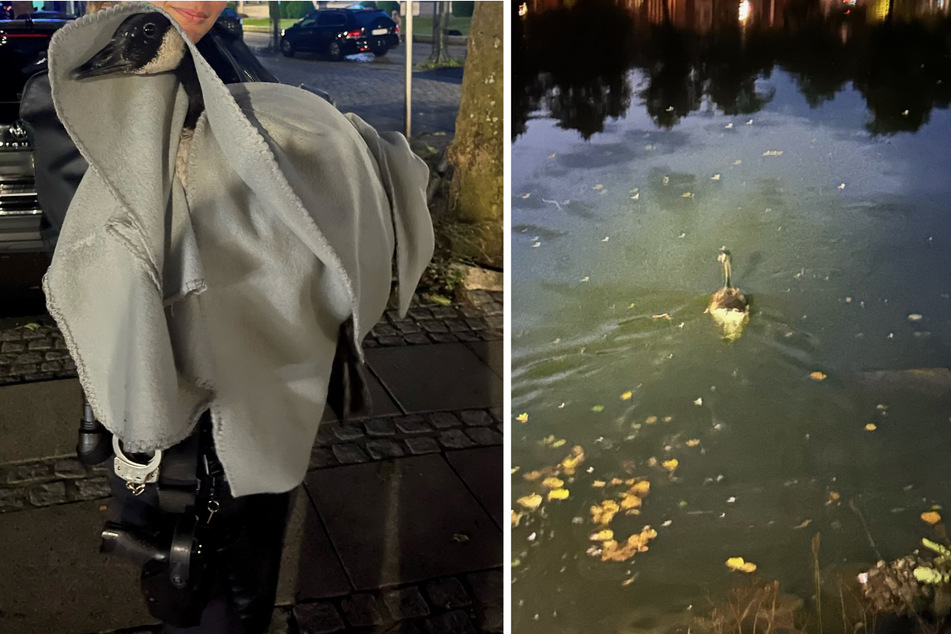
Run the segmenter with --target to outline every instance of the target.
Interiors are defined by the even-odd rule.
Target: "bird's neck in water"
[[[203,97],[200,83],[197,74],[194,62],[190,54],[186,53],[185,57],[176,70],[175,73],[182,85],[188,98],[189,103],[183,127],[193,130],[204,108]]]
[[[724,275],[724,288],[732,288],[731,277],[731,265],[729,260],[723,261]]]

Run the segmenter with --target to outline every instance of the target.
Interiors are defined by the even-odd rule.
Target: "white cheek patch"
[[[162,42],[154,59],[135,72],[135,74],[145,75],[162,73],[176,69],[182,61],[186,53],[186,46],[180,35],[174,29],[170,29],[163,38]]]

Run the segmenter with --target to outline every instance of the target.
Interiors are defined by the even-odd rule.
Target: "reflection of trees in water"
[[[739,29],[734,15],[705,35],[639,20],[609,0],[576,2],[571,8],[531,15],[525,21],[513,15],[515,51],[513,82],[513,134],[523,133],[530,113],[542,109],[566,128],[579,130],[585,139],[602,130],[606,119],[623,116],[631,104],[632,92],[627,75],[631,69],[641,69],[645,78],[635,97],[658,126],[669,129],[708,100],[726,114],[752,114],[763,108],[774,95],[756,90],[756,79],[769,77],[775,66],[789,73],[812,108],[831,100],[850,83],[864,95],[869,111],[868,131],[878,135],[916,130],[928,121],[932,107],[947,108],[951,100],[951,21],[867,23],[865,14],[833,13],[824,17],[811,9],[815,2],[805,0],[788,6],[783,30]]]

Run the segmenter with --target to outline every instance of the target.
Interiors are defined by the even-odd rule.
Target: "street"
[[[378,59],[369,53],[351,56],[339,62],[333,62],[323,56],[310,53],[297,53],[292,59],[267,50],[268,34],[247,32],[244,40],[265,66],[284,83],[292,85],[305,84],[329,92],[340,111],[355,113],[379,130],[405,132],[405,71],[406,49],[405,42]],[[430,132],[453,133],[461,93],[462,67],[413,72],[412,90],[413,120],[412,135]],[[431,44],[417,42],[413,44],[413,65],[423,64],[431,53]],[[450,55],[455,59],[465,59],[465,46],[450,46]]]

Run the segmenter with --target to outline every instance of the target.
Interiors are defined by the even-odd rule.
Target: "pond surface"
[[[663,28],[609,6],[580,2],[573,7],[515,18],[512,171],[512,370],[513,508],[523,514],[512,531],[514,633],[684,632],[733,586],[747,583],[747,576],[724,565],[733,556],[756,564],[758,578],[804,600],[805,631],[817,631],[812,540],[821,533],[818,562],[824,582],[912,552],[934,530],[919,515],[949,501],[951,426],[951,117],[947,109],[951,77],[946,21],[876,23],[865,11],[852,21],[843,14],[774,11],[774,24],[753,28]],[[704,309],[724,280],[716,256],[723,245],[732,252],[733,280],[750,298],[751,318],[739,340],[725,341]],[[619,544],[648,526],[657,533],[644,550],[621,562],[602,561],[605,542],[591,537],[609,527]],[[591,506],[619,500],[640,480],[651,482],[634,513],[595,522]],[[838,597],[826,611],[825,632],[843,631]],[[561,479],[567,499],[548,499],[545,477]],[[538,494],[544,498],[534,511],[514,502]],[[561,461],[570,456],[579,464],[573,473]]]

